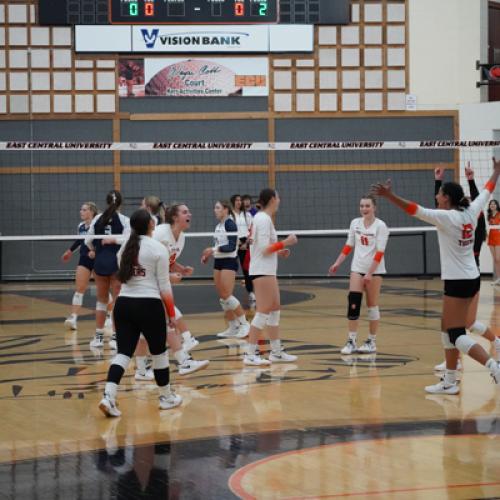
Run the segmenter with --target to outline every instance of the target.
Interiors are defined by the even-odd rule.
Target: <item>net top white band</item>
[[[370,150],[411,149],[434,149],[481,148],[489,148],[500,147],[500,141],[490,140],[475,140],[467,141],[440,140],[436,141],[320,141],[298,142],[166,142],[145,142],[135,143],[113,142],[81,142],[77,141],[71,142],[49,141],[10,141],[0,142],[0,151],[48,151],[86,150],[91,151],[159,151],[172,150],[179,151],[196,150],[201,151],[205,150],[210,151],[216,150],[237,151],[247,150],[252,151],[285,151],[308,150]]]

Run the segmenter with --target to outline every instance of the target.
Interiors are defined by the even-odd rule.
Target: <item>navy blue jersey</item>
[[[86,245],[84,239],[77,239],[70,248],[71,252],[73,252],[79,247],[80,256],[87,257],[88,255],[89,249]],[[90,226],[85,226],[85,222],[81,222],[78,227],[78,235],[86,235],[88,232]]]
[[[107,244],[103,245],[101,239],[94,239],[91,243],[95,249],[95,258],[94,269],[97,274],[107,276],[114,274],[118,269],[116,254],[120,248],[120,243],[114,244]],[[128,217],[115,212],[107,225],[103,225],[99,224],[102,214],[98,215],[93,221],[90,229],[89,234],[116,236],[121,235],[127,235],[130,231],[130,225]]]

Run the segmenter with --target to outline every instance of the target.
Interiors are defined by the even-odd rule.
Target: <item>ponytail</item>
[[[138,258],[140,247],[140,236],[146,235],[148,232],[151,215],[146,209],[140,209],[133,213],[130,219],[131,233],[122,253],[117,277],[121,283],[125,283],[134,276],[134,269],[139,265]]]
[[[106,225],[110,224],[114,215],[122,203],[122,196],[120,192],[116,190],[112,190],[107,194],[106,201],[108,206],[96,223],[95,225],[96,231],[102,231]]]
[[[460,184],[453,182],[447,182],[442,185],[441,190],[443,194],[449,197],[451,207],[461,211],[465,208],[470,207],[470,202],[465,196],[462,186]]]

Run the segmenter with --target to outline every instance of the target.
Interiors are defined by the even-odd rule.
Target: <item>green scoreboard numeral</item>
[[[262,16],[266,16],[267,12],[267,7],[268,7],[266,2],[261,2],[259,8],[259,15]]]
[[[138,14],[139,9],[138,8],[138,4],[136,3],[130,3],[129,6],[129,12],[130,16],[137,16]]]

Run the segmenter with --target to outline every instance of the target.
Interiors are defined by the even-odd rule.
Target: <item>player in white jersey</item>
[[[389,235],[389,231],[385,223],[376,217],[376,200],[371,194],[360,199],[360,211],[361,217],[355,219],[351,222],[347,241],[335,262],[329,269],[329,274],[334,275],[342,263],[354,248],[354,255],[352,261],[349,287],[347,316],[349,332],[347,341],[340,354],[349,355],[355,352],[366,353],[376,353],[376,338],[380,317],[378,304],[383,275],[386,274],[384,254]],[[366,295],[367,314],[369,322],[369,334],[367,339],[361,346],[357,347],[356,342],[363,292],[364,291]]]
[[[438,384],[427,386],[425,391],[432,393],[459,394],[459,389],[456,378],[456,371],[459,352],[466,354],[487,367],[495,383],[500,384],[500,363],[494,359],[470,336],[466,334],[467,319],[480,288],[480,275],[473,255],[474,233],[479,215],[494,189],[500,173],[500,161],[493,160],[493,172],[484,189],[472,203],[465,197],[462,187],[454,182],[443,183],[436,197],[438,209],[428,209],[399,197],[392,190],[390,181],[374,185],[371,190],[376,194],[384,197],[407,213],[437,227],[441,264],[441,277],[444,282],[444,290],[441,329],[446,361],[446,369],[444,377]]]
[[[252,321],[244,361],[245,365],[268,365],[272,362],[294,362],[298,356],[287,354],[282,347],[279,334],[280,312],[280,294],[277,276],[277,256],[287,258],[291,252],[287,247],[297,243],[297,237],[292,233],[279,243],[272,219],[278,209],[280,202],[279,194],[273,189],[267,188],[261,191],[259,199],[261,210],[255,215],[250,236],[250,251],[251,255],[249,273],[253,281],[256,298],[256,312]],[[261,358],[257,351],[257,341],[265,327],[267,328],[271,347],[271,352],[268,359]]]
[[[103,398],[98,406],[107,417],[119,417],[121,413],[116,404],[117,388],[135,350],[141,333],[146,339],[153,358],[154,377],[159,388],[159,409],[171,409],[181,404],[182,398],[174,393],[170,387],[169,359],[166,349],[167,313],[169,327],[175,327],[175,312],[172,291],[169,279],[168,251],[162,245],[151,238],[155,223],[147,210],[140,209],[131,216],[132,231],[128,240],[122,247],[118,254],[119,267],[117,275],[122,285],[114,310],[114,317],[117,333],[117,354],[113,359],[109,369]]]
[[[219,222],[216,227],[214,235],[215,245],[207,248],[202,252],[201,262],[205,264],[212,255],[214,259],[214,267],[213,276],[216,289],[219,296],[219,301],[230,327],[216,335],[219,337],[236,338],[243,338],[247,336],[250,329],[250,325],[247,320],[244,312],[239,301],[233,294],[235,283],[236,273],[238,269],[238,238],[237,233],[238,229],[233,217],[230,203],[224,200],[215,202],[214,215]]]
[[[170,275],[170,280],[173,284],[178,283],[186,276],[191,276],[194,270],[192,267],[182,265],[177,260],[183,250],[185,243],[185,230],[189,229],[192,215],[188,207],[181,203],[176,203],[167,207],[165,214],[166,223],[158,225],[153,234],[154,239],[161,242],[167,249],[169,253]],[[176,331],[169,332],[168,339],[169,345],[179,365],[178,369],[180,375],[186,375],[206,367],[210,363],[206,360],[194,360],[188,352],[198,345],[199,341],[193,337],[185,320],[180,310],[176,307]]]
[[[149,195],[142,199],[141,208],[146,209],[152,216],[156,226],[165,222],[165,207],[163,203],[160,198],[154,195]]]

